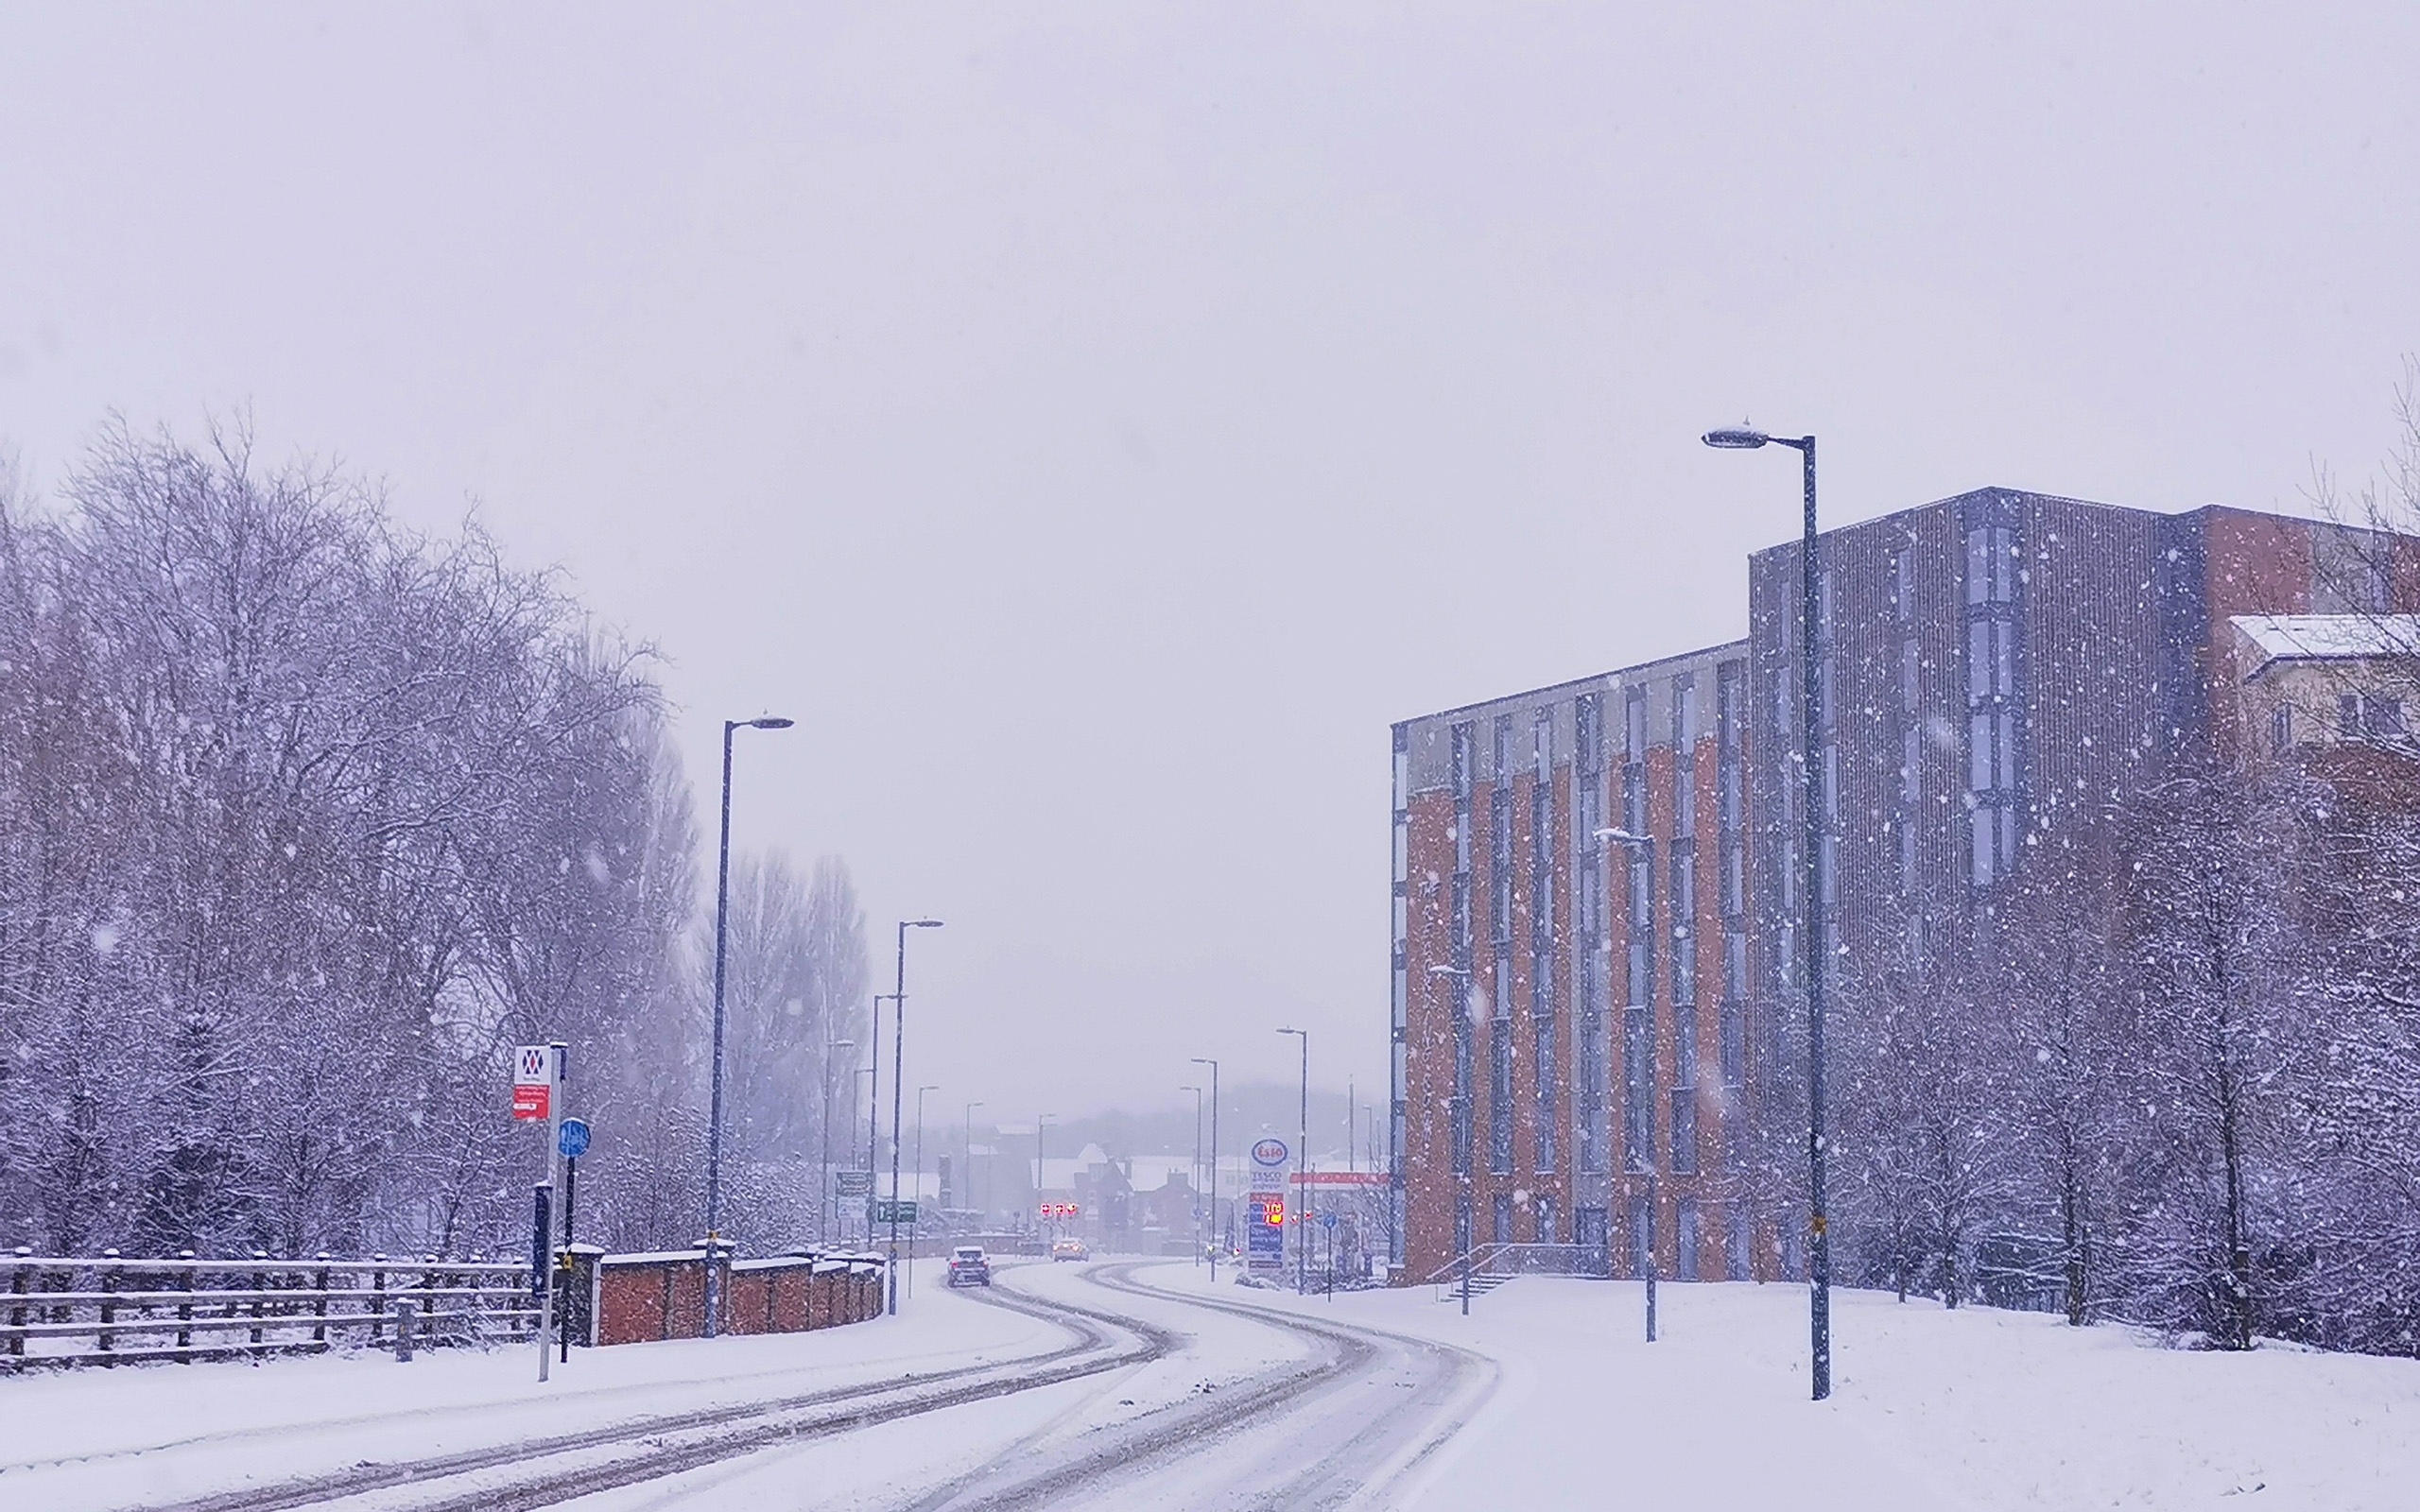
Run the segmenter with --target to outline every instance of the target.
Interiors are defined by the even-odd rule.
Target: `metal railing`
[[[127,1259],[111,1250],[97,1258],[36,1256],[22,1248],[0,1258],[0,1370],[166,1360],[188,1361],[317,1352],[355,1344],[399,1349],[529,1339],[538,1314],[527,1261],[492,1262],[424,1259],[275,1259],[263,1254],[235,1259]]]
[[[1611,1275],[1611,1257],[1608,1246],[1506,1242],[1482,1245],[1443,1263],[1416,1284],[1458,1286],[1465,1274],[1475,1280],[1485,1277],[1496,1281],[1522,1275],[1552,1275],[1603,1279]]]

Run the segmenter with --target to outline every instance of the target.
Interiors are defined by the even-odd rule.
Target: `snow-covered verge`
[[[407,1365],[372,1352],[246,1364],[173,1365],[0,1377],[0,1506],[60,1512],[147,1505],[354,1466],[458,1452],[645,1418],[1041,1354],[1066,1345],[1068,1333],[1046,1320],[981,1303],[941,1285],[935,1270],[901,1316],[810,1332],[578,1349],[540,1384],[533,1349],[424,1352]]]
[[[1224,1297],[1452,1342],[1496,1358],[1505,1371],[1499,1390],[1429,1469],[1409,1507],[1684,1505],[1867,1512],[2059,1507],[2409,1509],[2420,1505],[2420,1362],[2268,1348],[2243,1354],[2177,1350],[2126,1328],[2069,1329],[2053,1316],[1908,1302],[1867,1292],[1835,1292],[1835,1396],[1823,1405],[1807,1400],[1807,1314],[1804,1288],[1742,1284],[1666,1285],[1659,1290],[1660,1342],[1643,1342],[1641,1287],[1633,1283],[1525,1278],[1475,1303],[1470,1318],[1425,1289],[1304,1298],[1222,1286]],[[1151,1283],[1186,1288],[1189,1272],[1153,1270]]]

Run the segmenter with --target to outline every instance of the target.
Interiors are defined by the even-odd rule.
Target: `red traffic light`
[[[1071,1203],[1045,1203],[1039,1205],[1038,1211],[1040,1215],[1046,1218],[1055,1217],[1074,1217],[1080,1214],[1080,1210],[1079,1205]]]

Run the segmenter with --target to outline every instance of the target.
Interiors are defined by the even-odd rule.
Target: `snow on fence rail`
[[[40,1257],[21,1248],[0,1260],[0,1368],[236,1358],[326,1350],[345,1345],[417,1348],[528,1339],[537,1314],[527,1263],[372,1258],[362,1261],[274,1259],[264,1254],[239,1259],[124,1259],[112,1250],[98,1258]]]

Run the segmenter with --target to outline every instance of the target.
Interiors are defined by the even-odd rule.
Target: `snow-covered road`
[[[405,1367],[377,1357],[278,1362],[254,1369],[151,1369],[9,1383],[0,1418],[0,1503],[63,1512],[137,1507],[217,1512],[336,1505],[366,1512],[484,1512],[510,1508],[834,1507],[953,1509],[1108,1505],[1373,1506],[1463,1418],[1495,1376],[1482,1356],[1381,1330],[1270,1313],[1259,1294],[1209,1290],[1191,1266],[1008,1266],[989,1295],[927,1285],[902,1318],[822,1333],[581,1352],[544,1388],[528,1379],[528,1353],[432,1355]]]

